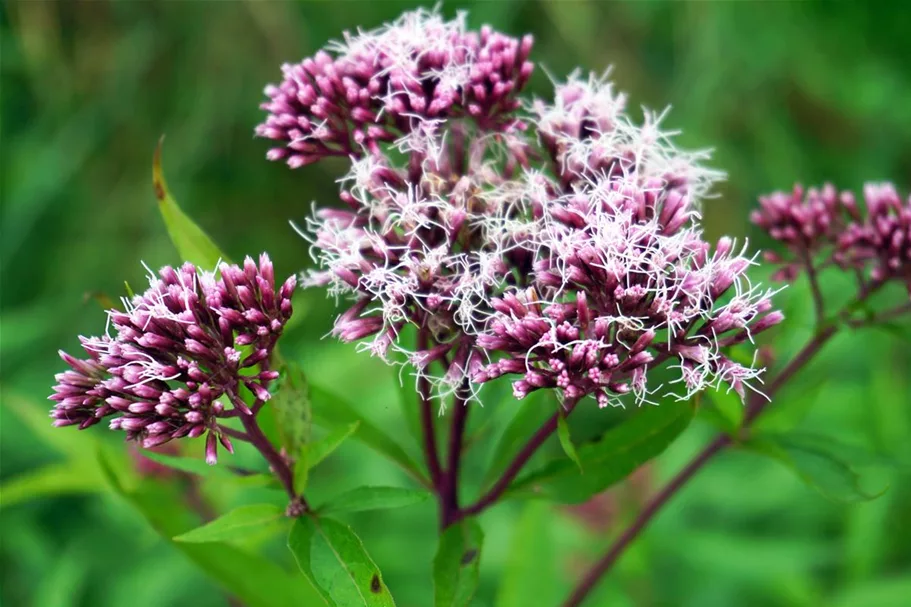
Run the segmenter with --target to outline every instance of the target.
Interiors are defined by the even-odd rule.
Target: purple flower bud
[[[217,464],[217,437],[214,431],[209,431],[206,437],[205,460],[208,465],[213,465]]]
[[[73,369],[58,375],[52,398],[57,404],[52,412],[55,426],[76,425],[84,429],[104,417],[120,414],[109,422],[112,429],[127,431],[127,437],[149,447],[183,436],[199,437],[226,411],[218,399],[243,384],[251,388],[262,401],[270,397],[266,384],[278,375],[264,368],[257,376],[240,375],[240,353],[234,346],[253,345],[253,349],[244,362],[245,369],[265,364],[271,356],[277,338],[291,314],[290,297],[294,284],[293,277],[284,283],[281,294],[275,293],[272,264],[264,253],[257,264],[249,257],[242,268],[222,264],[219,277],[186,264],[179,268],[166,267],[150,279],[150,288],[130,301],[128,312],[109,311],[116,334],[113,338],[80,338],[88,359],[80,360],[62,352],[61,357]],[[207,446],[207,457],[215,458],[212,446]],[[245,405],[241,412],[250,414]]]

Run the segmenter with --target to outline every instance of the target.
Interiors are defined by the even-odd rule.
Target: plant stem
[[[578,607],[600,580],[601,576],[613,565],[626,548],[642,531],[654,516],[671,497],[717,453],[730,443],[730,438],[726,435],[719,435],[682,470],[656,495],[648,502],[636,518],[613,543],[605,555],[591,568],[577,585],[568,599],[563,603],[563,607]]]
[[[460,511],[459,518],[477,514],[496,502],[508,488],[510,484],[541,445],[556,431],[560,415],[568,415],[574,408],[578,401],[568,399],[563,404],[564,411],[557,411],[537,431],[515,457],[500,477],[486,494],[481,497],[476,503]]]
[[[453,522],[458,519],[459,503],[458,495],[459,483],[459,474],[464,437],[468,416],[469,404],[463,394],[466,387],[464,385],[455,398],[452,424],[449,439],[448,466],[443,476],[440,491],[441,517],[441,527],[445,529]]]
[[[817,326],[822,326],[825,320],[825,312],[824,301],[818,279],[817,273],[814,267],[812,258],[805,248],[801,256],[807,272],[812,294],[817,322]]]
[[[289,497],[290,501],[287,512],[289,516],[296,516],[309,510],[309,506],[302,495],[298,495],[294,488],[294,479],[292,470],[288,462],[275,448],[263,432],[258,423],[255,414],[243,413],[241,408],[236,404],[241,398],[235,394],[229,394],[239,412],[238,416],[246,432],[244,439],[257,449],[267,461],[284,488]]]
[[[420,408],[424,455],[427,463],[432,488],[439,494],[443,476],[440,462],[435,430],[431,386],[427,377],[422,372],[418,379],[418,393],[420,401]],[[426,329],[422,328],[418,335],[417,347],[419,351],[428,348],[428,338]]]
[[[424,446],[424,453],[430,476],[431,484],[435,490],[439,490],[442,478],[442,471],[439,459],[436,437],[430,384],[425,377],[419,377],[418,382],[418,390],[421,403],[420,411]]]
[[[250,437],[245,433],[240,431],[218,423],[217,427],[219,432],[224,434],[234,439],[241,440],[246,442],[250,442]]]
[[[753,393],[747,404],[747,409],[744,415],[743,426],[748,428],[752,423],[765,409],[769,405],[774,394],[782,387],[801,369],[806,365],[837,332],[837,325],[829,324],[816,334],[790,362],[786,367],[782,369],[768,385],[766,391],[768,398],[763,398],[758,393]]]
[[[622,553],[669,500],[706,464],[733,441],[727,434],[722,434],[717,437],[670,481],[659,493],[652,498],[628,528],[617,538],[604,555],[586,574],[562,607],[578,607],[596,585],[600,579],[614,564]],[[775,377],[766,387],[767,399],[754,392],[748,401],[742,427],[747,430],[769,404],[773,396],[798,372],[805,367],[830,339],[837,333],[840,323],[850,323],[850,316],[866,299],[883,285],[885,281],[877,281],[869,285],[864,285],[855,301],[843,309],[833,321],[823,326],[813,337]]]
[[[705,465],[718,453],[732,443],[728,434],[720,434],[673,478],[669,483],[650,500],[632,523],[617,537],[604,555],[588,570],[562,607],[578,607],[598,583],[600,579],[615,563],[632,541],[639,535],[652,519],[673,496]],[[835,333],[835,325],[831,325],[814,337],[769,384],[766,394],[770,399],[798,370],[804,366]],[[747,428],[765,408],[769,401],[754,393],[749,400],[744,418],[743,426]]]

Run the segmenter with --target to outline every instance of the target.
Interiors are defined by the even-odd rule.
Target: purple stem
[[[557,411],[537,431],[515,457],[500,477],[486,494],[481,497],[476,503],[460,511],[456,520],[469,516],[478,514],[497,501],[508,488],[511,483],[538,449],[556,430],[558,426],[558,420],[561,415],[568,415],[574,408],[578,400],[567,400],[563,405],[564,411]]]
[[[563,603],[563,607],[579,607],[600,579],[614,564],[624,551],[668,501],[706,464],[733,441],[727,434],[720,434],[682,470],[657,494],[648,503],[632,523],[614,542],[603,556],[584,576],[567,600]],[[835,321],[823,327],[766,387],[767,399],[755,393],[749,399],[742,427],[746,430],[766,408],[774,394],[808,363],[837,332],[840,322],[849,322],[851,313],[883,284],[882,280],[862,288],[855,303],[844,308]]]
[[[275,448],[263,432],[258,423],[254,414],[246,414],[241,411],[237,414],[246,432],[246,440],[260,452],[270,465],[274,474],[278,477],[290,499],[288,510],[289,515],[297,515],[309,510],[309,506],[303,496],[297,494],[294,488],[293,472],[288,462]],[[237,410],[241,409],[238,403],[243,404],[238,395],[234,393],[228,393]]]
[[[730,443],[730,438],[726,435],[720,435],[701,452],[656,495],[650,500],[634,521],[615,541],[607,552],[586,574],[573,591],[569,598],[563,603],[563,607],[578,607],[597,584],[602,576],[614,563],[626,548],[641,532],[654,515],[658,512],[667,501],[717,453]]]
[[[243,441],[250,442],[250,437],[245,433],[223,425],[219,423],[217,427],[219,433],[222,433],[232,438]]]
[[[441,527],[444,529],[454,522],[460,519],[458,494],[459,482],[459,473],[469,406],[466,399],[461,395],[465,387],[454,400],[454,408],[452,424],[449,440],[449,453],[447,469],[443,476],[440,491],[441,519]]]
[[[804,265],[806,269],[811,288],[815,311],[816,315],[817,325],[821,326],[825,320],[824,302],[819,283],[816,270],[814,267],[812,258],[808,250],[804,249],[801,256]]]
[[[424,443],[423,447],[432,487],[439,494],[443,475],[440,463],[436,438],[433,415],[431,387],[427,377],[422,374],[418,379],[418,390],[420,401],[421,424]],[[421,329],[418,336],[418,350],[427,349],[427,336],[426,329]]]

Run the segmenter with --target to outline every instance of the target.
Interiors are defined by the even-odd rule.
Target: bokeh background
[[[312,202],[332,203],[341,166],[330,162],[296,171],[264,160],[267,144],[252,137],[264,85],[279,78],[279,64],[309,55],[344,29],[375,26],[416,4],[409,2],[21,1],[0,4],[2,233],[0,342],[2,346],[0,600],[10,607],[226,605],[224,595],[180,553],[156,538],[141,519],[94,478],[23,490],[20,480],[63,457],[43,426],[52,375],[62,367],[55,350],[77,348],[76,335],[102,332],[105,321],[93,294],[122,295],[124,281],[143,283],[142,260],[152,267],[179,262],[157,213],[150,180],[152,151],[164,132],[164,168],[176,199],[234,260],[267,249],[284,276],[308,264],[307,247],[287,223],[305,218]],[[444,13],[469,8],[471,24],[536,35],[535,60],[554,75],[613,67],[613,80],[638,104],[654,108],[674,105],[665,125],[682,129],[681,146],[715,148],[714,164],[730,176],[704,211],[708,235],[753,236],[746,216],[760,193],[828,180],[856,189],[866,180],[892,180],[907,192],[911,174],[911,15],[901,3],[643,2],[465,2],[446,2]],[[907,471],[875,469],[864,481],[887,493],[873,502],[846,505],[825,500],[769,460],[732,452],[705,471],[661,515],[602,587],[591,605],[749,605],[883,607],[911,604],[911,491]],[[868,331],[838,338],[801,380],[785,391],[768,427],[812,429],[901,458],[911,458],[911,348],[908,340],[886,332]],[[511,537],[519,505],[500,505],[481,520],[487,536],[477,606],[492,605],[511,552],[542,549],[541,605],[555,604],[642,498],[701,445],[710,430],[696,423],[671,449],[630,483],[581,510],[538,511],[541,543]],[[378,425],[404,436],[392,372],[352,349],[321,339],[332,323],[332,302],[313,292],[298,301],[300,321],[285,339],[286,354],[299,357],[310,375],[346,394]],[[435,543],[434,511],[428,506],[349,517],[381,568],[400,606],[430,605],[430,565]],[[352,441],[314,475],[313,491],[323,496],[361,484],[406,483],[391,465]],[[799,284],[779,297],[790,318],[771,339],[780,356],[792,352],[812,331],[807,290]],[[544,70],[537,70],[530,91],[546,97],[550,87]],[[89,441],[71,429],[66,448],[90,450]],[[509,415],[506,402],[480,411],[476,418]],[[844,286],[828,276],[825,288],[836,293]],[[96,428],[94,439],[119,441]]]

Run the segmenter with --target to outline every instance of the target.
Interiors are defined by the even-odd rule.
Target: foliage
[[[116,436],[50,430],[43,399],[60,362],[49,353],[101,328],[95,299],[120,295],[123,280],[142,282],[141,258],[154,267],[189,259],[210,268],[222,254],[207,233],[234,259],[268,248],[284,276],[307,264],[306,246],[286,224],[308,214],[310,200],[335,201],[334,168],[319,167],[307,178],[261,160],[262,147],[249,143],[262,83],[282,60],[309,55],[331,33],[397,16],[406,3],[228,3],[214,10],[202,3],[113,3],[89,6],[22,1],[0,6],[3,86],[2,334],[2,481],[0,495],[3,572],[0,600],[21,605],[227,605],[226,591],[249,605],[394,605],[522,605],[539,600],[555,604],[638,506],[631,480],[610,492],[618,511],[602,515],[610,530],[593,532],[578,511],[520,498],[448,528],[435,548],[436,523],[417,441],[418,422],[401,412],[417,410],[408,376],[401,388],[386,368],[337,344],[318,341],[330,327],[330,305],[317,294],[304,295],[296,308],[306,319],[283,338],[282,355],[305,369],[309,406],[300,428],[275,418],[273,434],[296,454],[295,478],[320,513],[291,521],[282,516],[283,497],[255,452],[243,448],[215,469],[197,459],[201,444],[175,455],[148,454],[169,471],[141,480]],[[900,8],[888,5],[626,4],[579,1],[569,11],[545,2],[479,3],[471,7],[471,23],[490,22],[512,34],[534,29],[540,55],[556,74],[578,64],[596,70],[607,63],[632,96],[659,108],[671,99],[687,146],[717,144],[716,157],[731,179],[703,211],[709,231],[745,234],[745,217],[759,191],[834,178],[847,188],[880,176],[908,180],[911,117],[899,101],[910,96],[908,23]],[[908,485],[911,403],[906,323],[891,330],[839,335],[805,374],[779,394],[758,427],[762,438],[701,472],[599,589],[591,604],[671,604],[814,605],[900,605],[908,594],[911,532],[899,523],[911,504]],[[736,436],[743,412],[723,392],[700,403],[695,423],[689,403],[634,412],[600,411],[596,423],[568,418],[509,496],[526,497],[532,488],[571,504],[595,495],[655,456],[650,473],[660,479],[678,470],[710,435],[711,422]],[[541,395],[519,405],[490,385],[469,422],[465,475],[469,500],[487,489],[556,404]],[[814,331],[810,293],[799,283],[782,296],[789,327],[772,337],[777,359],[786,360]],[[164,165],[182,209],[166,194],[158,210],[148,178],[148,159],[162,131],[168,134]],[[643,449],[632,449],[642,416],[661,416],[666,432]],[[206,524],[190,513],[186,501],[199,498],[221,516]],[[833,498],[879,498],[850,504],[823,499],[802,486],[800,476]],[[824,287],[835,299],[846,290],[838,276],[824,276]],[[539,73],[531,87],[543,95],[549,82]]]

